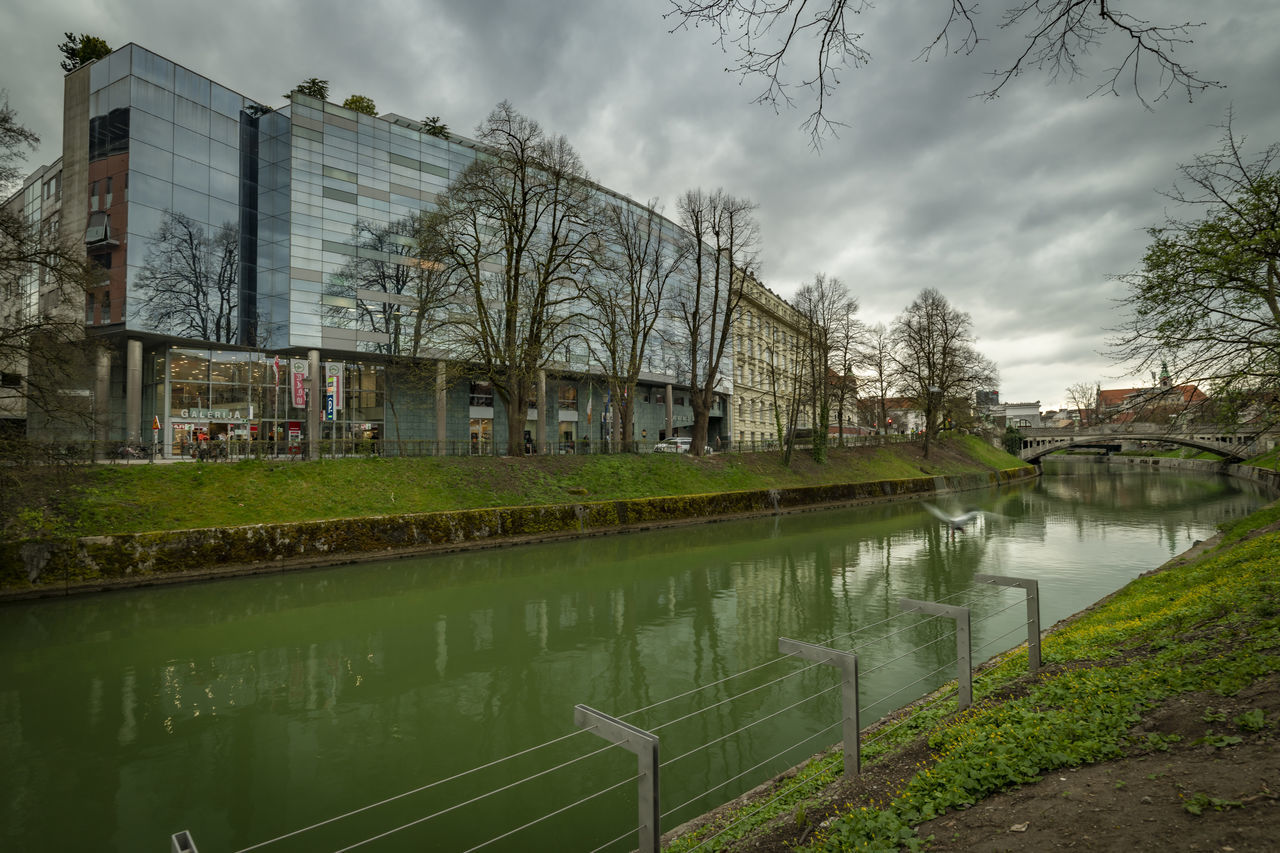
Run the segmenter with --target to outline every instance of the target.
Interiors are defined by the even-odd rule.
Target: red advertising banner
[[[300,408],[305,407],[306,403],[306,398],[305,375],[299,371],[292,374],[293,380],[292,384],[293,400],[293,406]]]

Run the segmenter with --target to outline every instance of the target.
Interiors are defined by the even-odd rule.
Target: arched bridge
[[[1099,448],[1109,453],[1138,449],[1142,443],[1172,443],[1225,456],[1227,461],[1238,462],[1269,449],[1269,444],[1263,444],[1263,436],[1256,433],[1234,433],[1223,430],[1178,428],[1172,430],[1149,424],[1131,424],[1122,427],[1111,425],[1081,429],[1024,428],[1022,446],[1019,456],[1025,461],[1033,462],[1053,452],[1073,448]]]

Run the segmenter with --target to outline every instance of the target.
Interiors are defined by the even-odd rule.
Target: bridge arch
[[[1110,433],[1106,434],[1064,434],[1056,436],[1045,435],[1024,438],[1024,446],[1018,456],[1026,462],[1037,462],[1045,456],[1057,451],[1078,447],[1103,447],[1110,451],[1121,446],[1126,442],[1145,441],[1171,443],[1213,453],[1222,456],[1229,462],[1241,462],[1246,456],[1241,452],[1251,446],[1252,442],[1244,443],[1229,442],[1218,439],[1199,436],[1158,433]]]

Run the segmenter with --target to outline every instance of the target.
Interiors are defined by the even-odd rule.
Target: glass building
[[[507,433],[506,417],[490,388],[442,370],[436,375],[403,367],[418,304],[412,290],[417,265],[412,223],[476,157],[480,146],[464,138],[431,136],[419,123],[393,114],[373,117],[299,94],[275,110],[132,43],[67,75],[65,80],[62,233],[83,236],[87,253],[103,270],[103,283],[88,293],[83,314],[88,331],[109,345],[95,381],[106,439],[157,441],[169,455],[183,453],[212,438],[283,441],[392,439],[433,443],[436,452],[490,452]],[[548,370],[542,411],[525,412],[527,440],[561,448],[603,436],[607,397],[584,352],[569,350]],[[686,393],[661,369],[643,375],[634,433],[655,441],[693,422]],[[711,435],[728,438],[730,405],[721,398],[712,417]],[[632,203],[600,188],[616,205]]]

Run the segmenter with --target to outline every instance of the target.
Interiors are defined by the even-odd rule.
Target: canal
[[[573,706],[582,703],[661,737],[663,829],[670,829],[840,740],[838,674],[778,656],[779,636],[858,650],[863,726],[955,677],[955,644],[946,621],[898,611],[901,596],[966,605],[973,611],[975,662],[1024,641],[1021,591],[973,584],[975,572],[1037,578],[1044,626],[1074,613],[1271,499],[1252,484],[1213,476],[1049,463],[1044,478],[1021,486],[938,498],[943,508],[980,507],[994,513],[953,538],[916,502],[857,507],[510,548],[0,606],[0,846],[8,850],[167,850],[171,833],[189,829],[200,851],[632,850],[636,842],[636,758],[573,725]]]

